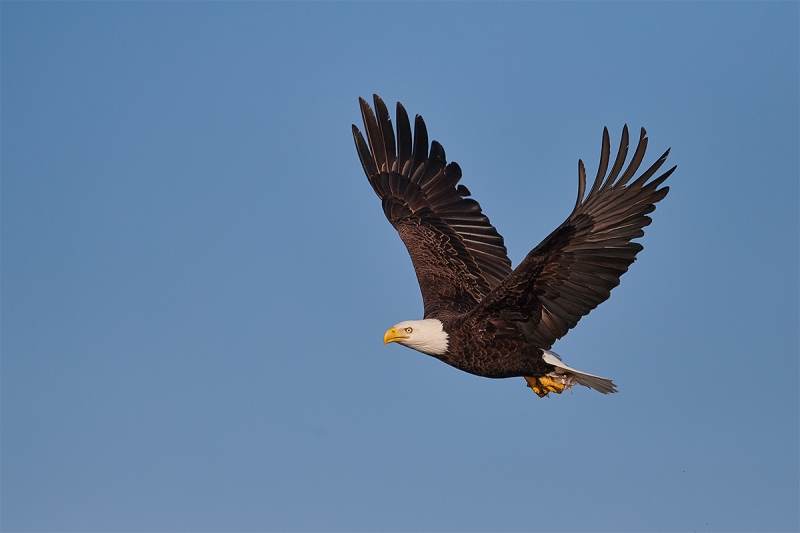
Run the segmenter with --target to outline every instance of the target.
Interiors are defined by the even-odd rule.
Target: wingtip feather
[[[577,198],[575,206],[573,210],[574,211],[578,209],[582,202],[585,191],[586,185],[586,176],[585,169],[583,161],[579,158],[578,165],[578,172],[579,182]]]

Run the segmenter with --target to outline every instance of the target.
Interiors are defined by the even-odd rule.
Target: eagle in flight
[[[415,268],[424,304],[424,319],[399,322],[385,333],[384,344],[396,342],[434,357],[467,373],[492,378],[522,377],[539,397],[561,392],[579,383],[605,394],[617,391],[613,381],[568,367],[550,347],[609,295],[643,247],[632,240],[642,237],[657,203],[667,195],[668,187],[659,187],[676,168],[651,179],[666,161],[669,150],[635,179],[648,143],[643,127],[631,162],[624,168],[630,139],[625,125],[619,149],[609,172],[610,146],[608,130],[604,128],[599,170],[587,195],[584,163],[578,160],[578,197],[570,216],[512,269],[503,240],[465,186],[458,183],[462,174],[458,163],[447,163],[444,149],[436,140],[430,143],[423,117],[416,115],[413,136],[407,112],[399,102],[396,109],[396,135],[385,103],[375,94],[374,111],[364,99],[359,99],[367,140],[354,124],[352,129],[359,158],[372,188],[381,200],[384,213],[405,244]]]

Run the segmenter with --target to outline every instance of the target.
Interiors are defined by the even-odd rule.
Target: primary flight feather
[[[396,109],[397,136],[384,101],[374,94],[374,111],[364,99],[359,99],[366,137],[353,125],[356,148],[369,182],[382,202],[384,213],[407,247],[417,275],[424,304],[424,319],[400,322],[386,332],[383,343],[396,342],[432,356],[463,371],[490,378],[523,377],[538,396],[560,393],[578,383],[604,393],[617,392],[611,380],[569,368],[550,348],[596,306],[605,301],[643,247],[632,240],[643,236],[656,204],[667,195],[668,187],[659,187],[676,167],[651,180],[670,154],[668,149],[655,163],[634,179],[648,144],[643,127],[634,154],[624,171],[629,142],[627,126],[623,128],[621,145],[609,172],[610,146],[608,130],[604,128],[600,165],[591,189],[586,194],[586,174],[582,160],[578,163],[579,184],[576,205],[567,219],[545,239],[513,270],[502,238],[464,185],[458,184],[462,171],[456,162],[447,163],[443,147],[436,141],[429,143],[425,123],[419,115],[415,117],[413,138],[408,114],[399,102]]]

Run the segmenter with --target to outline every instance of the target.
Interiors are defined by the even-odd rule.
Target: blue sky
[[[798,529],[798,3],[189,3],[3,2],[0,7],[2,225],[1,508],[3,531],[786,531]],[[554,347],[571,366],[615,379],[621,392],[607,397],[587,389],[539,400],[520,379],[492,380],[474,377],[398,345],[382,346],[383,331],[400,320],[421,318],[421,300],[410,260],[362,173],[349,128],[360,119],[356,97],[374,93],[424,116],[430,133],[462,167],[466,184],[504,237],[514,265],[567,216],[575,200],[578,157],[596,169],[604,125],[617,143],[623,124],[649,130],[648,164],[669,146],[678,169],[643,241],[645,248],[612,296]]]

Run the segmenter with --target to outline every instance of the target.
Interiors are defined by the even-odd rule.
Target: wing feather
[[[398,162],[397,169],[393,170],[404,175],[408,175],[413,154],[413,143],[410,124],[407,112],[403,106],[398,102],[396,108],[397,130],[397,146]]]
[[[629,136],[627,124],[623,128],[622,136],[616,159],[613,167],[602,187],[603,189],[607,188],[615,181],[619,174],[626,159],[629,145]]]
[[[416,176],[428,158],[428,138],[426,126],[421,116],[416,115],[415,119],[414,130],[413,152],[410,173]],[[412,181],[418,182],[418,179],[412,178]],[[377,98],[377,95],[373,95]]]
[[[380,128],[374,113],[365,100],[361,98],[359,100],[368,143],[376,166],[379,171],[386,171],[386,152]]]
[[[599,189],[607,170],[610,153],[610,145],[609,134],[607,128],[604,128],[602,141],[601,158],[595,180],[589,194],[590,197],[596,193]]]
[[[386,160],[386,170],[393,170],[396,168],[395,164],[397,160],[395,149],[395,141],[394,132],[387,108],[383,101],[379,100],[375,102],[376,108],[377,119],[380,125],[380,129],[381,143],[384,150],[384,156]]]

